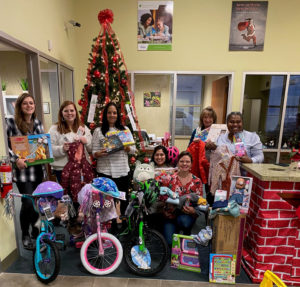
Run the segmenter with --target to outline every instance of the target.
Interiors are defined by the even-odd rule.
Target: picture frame
[[[46,114],[50,114],[50,107],[49,102],[44,102],[43,105],[43,113]]]
[[[14,117],[15,108],[15,104],[18,97],[18,95],[3,95],[3,99],[4,113],[6,118],[9,118]]]

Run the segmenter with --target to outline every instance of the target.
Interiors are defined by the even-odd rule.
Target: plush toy
[[[148,164],[146,163],[141,163],[140,161],[136,161],[136,165],[133,176],[133,180],[136,182],[143,182],[149,179],[154,179],[154,174],[155,176],[154,169],[154,163],[152,162]]]

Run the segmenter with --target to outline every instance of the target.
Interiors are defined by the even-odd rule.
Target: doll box
[[[110,154],[111,153],[122,150],[124,147],[121,141],[118,136],[114,135],[111,136],[107,137],[105,137],[100,140],[100,147],[106,149],[106,152]]]
[[[50,163],[54,161],[53,156],[51,142],[50,138],[50,134],[37,134],[33,135],[23,136],[18,136],[10,137],[11,146],[13,151],[19,158],[23,159],[27,159],[27,166],[29,166],[41,164]]]
[[[194,241],[192,236],[188,236],[179,234],[173,234],[172,248],[171,259],[171,267],[177,269],[190,271],[199,273],[201,272],[199,260],[197,244]]]
[[[231,183],[229,200],[232,195],[234,191],[236,184],[236,183],[239,178],[243,179],[245,183],[245,185],[243,189],[243,196],[242,203],[240,207],[240,213],[242,214],[246,214],[248,213],[251,195],[253,180],[253,178],[251,177],[235,176],[231,176]]]

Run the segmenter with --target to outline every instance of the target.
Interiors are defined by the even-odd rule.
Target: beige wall
[[[137,1],[111,0],[91,0],[87,1],[79,0],[0,0],[0,30],[74,67],[75,71],[75,77],[76,99],[80,98],[81,90],[85,82],[86,71],[93,38],[98,35],[100,28],[97,18],[98,12],[102,9],[109,8],[113,10],[115,19],[112,26],[118,36],[128,69],[135,70],[172,71],[172,70],[199,71],[234,72],[232,110],[239,110],[242,91],[243,71],[280,71],[299,72],[300,55],[299,51],[300,35],[300,23],[299,19],[300,0],[294,0],[275,0],[269,1],[264,52],[228,52],[228,45],[232,0],[188,0],[188,6],[186,0],[174,0],[173,41],[173,51],[167,52],[154,51],[150,52],[137,51],[136,35],[137,27]],[[14,241],[8,240],[4,242],[1,240],[0,256],[1,260],[15,247]],[[69,27],[66,32],[63,25],[72,18],[82,24],[81,28]],[[6,233],[6,222],[0,216],[0,234]],[[47,45],[48,39],[53,41],[53,50],[49,53]],[[0,202],[0,213],[2,207]]]
[[[170,129],[170,95],[171,75],[161,75],[157,76],[151,75],[137,75],[135,82],[135,104],[140,127],[146,130],[148,134],[154,134],[158,137],[163,137],[165,132],[168,132]],[[161,107],[144,107],[144,92],[155,92],[160,90],[161,94]]]

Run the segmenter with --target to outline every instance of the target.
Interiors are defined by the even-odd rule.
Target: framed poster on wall
[[[264,43],[266,24],[268,5],[268,1],[233,1],[232,4],[231,25],[230,28],[229,51],[263,51],[264,47]]]
[[[3,97],[3,101],[4,111],[5,117],[14,117],[15,108],[15,104],[18,97],[18,95],[4,95]]]
[[[137,34],[138,50],[147,51],[172,51],[173,20],[173,1],[138,1],[138,30]]]

